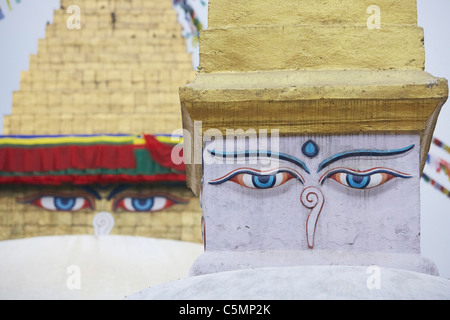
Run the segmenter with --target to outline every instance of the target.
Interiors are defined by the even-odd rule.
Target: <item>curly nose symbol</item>
[[[304,189],[301,195],[301,201],[302,205],[308,209],[311,209],[306,221],[306,232],[308,247],[312,250],[314,246],[314,242],[315,232],[318,220],[324,204],[324,197],[321,191],[313,186],[308,188]]]

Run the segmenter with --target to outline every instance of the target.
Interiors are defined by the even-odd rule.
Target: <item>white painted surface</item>
[[[159,299],[200,300],[206,299],[213,300],[257,300],[264,299],[273,300],[356,299],[360,300],[371,299],[397,300],[402,299],[450,299],[450,280],[414,272],[394,269],[371,267],[360,267],[330,266],[326,267],[309,266],[301,267],[250,269],[193,277],[175,281],[150,288],[129,296],[128,300],[155,300]]]
[[[278,150],[271,149],[297,158],[305,163],[309,169],[309,174],[290,162],[279,160],[278,167],[298,171],[303,177],[306,183],[302,184],[297,180],[293,179],[273,189],[261,190],[246,188],[231,181],[218,185],[209,184],[210,181],[221,178],[237,169],[248,168],[263,171],[273,169],[260,161],[256,163],[225,163],[221,157],[214,157],[206,150],[229,151],[236,151],[216,142],[208,143],[204,154],[204,179],[202,205],[206,228],[206,250],[218,251],[287,250],[308,250],[306,221],[311,210],[301,204],[301,195],[304,190],[311,187],[320,190],[323,195],[323,207],[315,224],[314,249],[368,252],[377,252],[420,253],[420,184],[419,161],[420,143],[418,135],[348,135],[346,136],[281,137]],[[320,179],[329,169],[342,168],[363,171],[376,168],[385,168],[409,174],[412,178],[395,178],[378,187],[364,190],[351,189],[328,178],[321,186]],[[363,150],[391,150],[405,148],[415,144],[413,149],[402,155],[385,157],[354,157],[337,161],[318,173],[319,163],[332,156],[346,151]],[[310,139],[314,140],[320,148],[318,156],[309,160],[301,151],[302,145]],[[252,146],[238,145],[237,152],[247,149],[255,150],[255,142]],[[312,226],[309,233],[314,231]],[[267,148],[267,143],[262,143]]]
[[[122,236],[55,236],[18,240],[4,241],[0,242],[0,300],[20,299],[121,299],[130,294],[151,286],[186,277],[193,262],[203,251],[202,245],[168,240]]]

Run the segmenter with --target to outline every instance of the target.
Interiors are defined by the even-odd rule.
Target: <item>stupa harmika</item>
[[[182,127],[178,89],[194,78],[191,55],[187,53],[185,41],[181,35],[181,28],[171,1],[128,0],[61,0],[61,9],[54,12],[54,22],[47,26],[45,39],[40,40],[37,54],[30,57],[29,70],[21,74],[20,91],[14,92],[12,114],[4,118],[4,135],[0,139],[0,240],[39,236],[104,233],[156,237],[201,242],[199,202],[185,186],[184,166],[174,166],[169,156],[174,142],[170,138],[171,132]],[[104,230],[94,230],[93,219],[100,212],[106,213],[98,219],[98,226],[109,223]],[[70,27],[77,23],[70,6],[78,6],[80,27]],[[112,214],[115,221],[108,220]]]
[[[447,80],[435,77],[424,71],[424,33],[417,23],[416,1],[355,1],[324,1],[212,0],[209,5],[209,28],[200,34],[200,73],[194,81],[180,90],[184,127],[193,136],[203,135],[203,165],[193,153],[187,168],[188,183],[194,192],[201,193],[206,251],[193,266],[192,275],[252,267],[344,264],[349,265],[377,265],[437,274],[434,264],[420,255],[420,221],[419,184],[438,114],[448,95]]]

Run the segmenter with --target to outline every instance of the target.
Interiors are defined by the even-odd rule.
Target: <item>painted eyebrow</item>
[[[295,157],[286,154],[280,153],[276,153],[269,151],[259,151],[261,150],[256,151],[246,150],[247,151],[224,152],[212,150],[206,150],[213,156],[218,156],[224,158],[230,156],[234,156],[232,157],[237,158],[240,156],[244,156],[245,158],[256,157],[270,158],[273,156],[278,158],[278,159],[290,162],[296,165],[302,169],[310,175],[310,171],[304,162]]]
[[[119,193],[120,193],[131,187],[131,186],[126,184],[122,184],[117,186],[116,186],[110,193],[107,198],[108,202],[109,201]]]
[[[322,162],[320,164],[317,170],[317,174],[326,167],[339,160],[352,157],[361,157],[365,156],[376,157],[384,157],[397,155],[405,153],[413,149],[416,145],[411,145],[405,148],[390,150],[358,150],[348,151],[336,154],[331,157],[326,159]]]
[[[100,200],[103,198],[101,196],[93,187],[89,186],[80,186],[80,190],[81,189],[86,192],[93,196],[95,199]]]

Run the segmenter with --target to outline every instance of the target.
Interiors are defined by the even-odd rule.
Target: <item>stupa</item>
[[[184,165],[177,166],[172,163],[170,157],[173,146],[182,141],[181,137],[172,137],[172,133],[182,126],[178,92],[178,88],[194,78],[191,55],[187,53],[186,44],[171,1],[83,0],[61,0],[61,9],[54,11],[54,22],[47,25],[45,40],[40,38],[37,55],[31,55],[29,69],[21,74],[20,90],[13,94],[12,114],[4,118],[4,136],[0,136],[0,240],[43,236],[81,234],[104,234],[141,236],[197,242],[201,242],[201,213],[197,198],[185,186]]]

